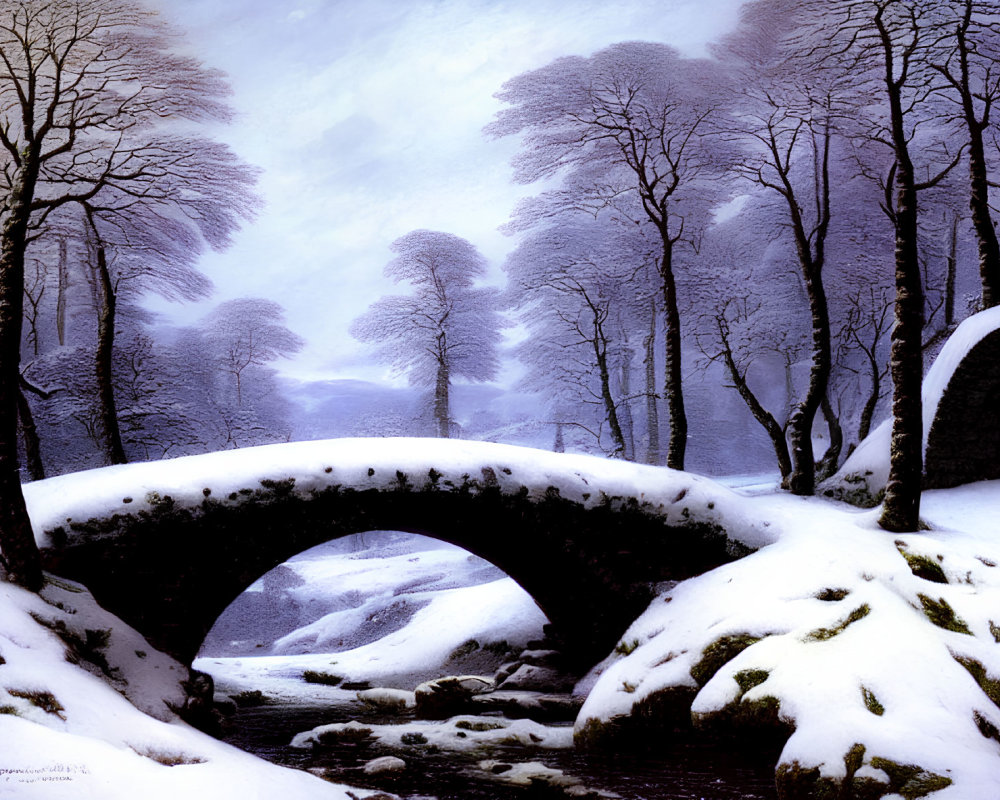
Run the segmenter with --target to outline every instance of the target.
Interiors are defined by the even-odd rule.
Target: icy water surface
[[[324,724],[356,719],[364,723],[386,723],[386,719],[370,719],[357,715],[348,716],[326,708],[273,706],[240,709],[232,719],[232,727],[226,741],[273,762],[304,769],[325,768],[337,771],[332,778],[340,782],[391,792],[405,798],[436,798],[440,800],[517,800],[521,798],[564,798],[565,792],[547,786],[513,787],[493,781],[475,764],[486,757],[512,764],[527,761],[539,762],[579,779],[588,789],[615,793],[625,800],[774,800],[773,772],[723,748],[699,742],[665,746],[654,759],[617,755],[606,757],[569,750],[532,750],[521,747],[494,748],[487,754],[471,755],[451,752],[425,753],[414,752],[395,753],[407,761],[407,770],[399,778],[382,778],[375,782],[361,771],[365,762],[390,752],[369,746],[343,745],[332,751],[315,752],[288,747],[293,734]]]

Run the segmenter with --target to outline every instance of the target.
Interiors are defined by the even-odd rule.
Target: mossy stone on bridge
[[[308,491],[297,490],[294,479],[268,481],[218,497],[207,490],[199,505],[183,506],[167,495],[149,495],[143,508],[50,531],[52,545],[42,550],[46,569],[85,583],[102,605],[134,626],[158,647],[190,664],[212,624],[231,602],[257,578],[298,553],[341,536],[372,530],[398,530],[420,533],[456,544],[492,562],[521,585],[551,620],[554,633],[567,653],[586,666],[605,656],[650,600],[652,583],[697,575],[748,551],[730,540],[717,524],[692,520],[682,526],[668,527],[661,516],[634,498],[608,497],[590,506],[562,497],[554,486],[545,491],[502,491],[491,469],[484,469],[481,480],[465,475],[461,483],[440,481],[441,474],[432,468],[425,476],[397,473],[395,482],[375,488],[334,485]]]

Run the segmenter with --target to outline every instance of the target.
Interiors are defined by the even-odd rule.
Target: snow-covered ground
[[[444,675],[493,671],[532,641],[542,639],[545,618],[528,594],[496,568],[463,549],[422,536],[389,532],[370,532],[309,551],[280,567],[280,586],[264,594],[270,577],[261,579],[223,615],[209,636],[194,667],[212,674],[223,691],[265,689],[268,695],[283,701],[308,703],[337,700],[355,693],[302,680],[307,670],[336,676],[351,682],[368,682],[375,686],[413,689],[419,682]],[[255,615],[266,601],[272,609],[271,632],[282,631],[273,619],[285,609],[285,633],[270,641],[227,641],[227,637],[249,634],[241,626],[256,624]],[[254,657],[217,657],[239,646]]]

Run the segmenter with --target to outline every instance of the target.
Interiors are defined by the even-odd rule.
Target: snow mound
[[[220,742],[182,722],[172,709],[182,706],[187,696],[180,682],[189,674],[179,663],[153,649],[138,633],[99,607],[83,586],[49,576],[40,595],[0,581],[0,763],[0,796],[8,800],[130,800],[139,792],[149,800],[173,800],[178,797],[249,800],[286,796],[311,800],[349,800],[348,791],[303,772],[277,767]],[[369,796],[369,792],[355,790],[355,796]]]
[[[770,727],[784,743],[777,775],[789,787],[810,768],[835,783],[850,775],[900,790],[900,781],[920,779],[940,790],[940,800],[1000,796],[1000,565],[1000,542],[995,535],[995,509],[1000,506],[1000,481],[965,488],[926,493],[925,515],[940,531],[896,537],[877,529],[873,512],[852,512],[811,501],[794,512],[794,498],[748,498],[748,502],[772,509],[780,541],[745,558],[679,584],[657,598],[624,635],[618,651],[593,671],[580,690],[592,686],[576,724],[577,737],[594,737],[672,695],[684,697],[696,726],[741,730],[755,736]]]
[[[476,586],[435,592],[426,606],[419,609],[403,627],[362,646],[339,652],[233,658],[197,658],[195,667],[211,674],[226,691],[238,691],[267,685],[269,694],[286,701],[307,702],[339,697],[340,689],[303,681],[306,672],[315,672],[352,682],[364,682],[383,687],[410,688],[425,680],[460,670],[465,662],[484,650],[492,652],[493,662],[523,649],[530,640],[540,638],[546,618],[530,598],[510,577]],[[292,635],[295,642],[314,637],[319,641],[329,640],[323,626],[339,633],[346,621],[339,615],[330,615]],[[278,640],[275,650],[281,651],[287,643]]]

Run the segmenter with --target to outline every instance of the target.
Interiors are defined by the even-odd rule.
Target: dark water
[[[533,750],[521,747],[494,748],[488,755],[447,752],[429,753],[415,750],[399,753],[370,746],[348,744],[329,751],[298,750],[287,746],[294,734],[324,724],[354,719],[371,724],[390,721],[348,714],[336,709],[291,706],[263,706],[240,709],[232,719],[226,741],[273,762],[302,769],[321,768],[330,770],[329,777],[334,781],[391,792],[405,798],[436,798],[440,800],[525,800],[529,798],[565,798],[564,791],[541,785],[524,788],[495,783],[474,765],[485,757],[511,764],[524,761],[539,762],[579,779],[589,789],[615,793],[625,800],[774,800],[773,770],[750,755],[730,752],[720,745],[697,742],[665,743],[652,755],[641,756],[617,754],[610,757],[567,750]],[[387,754],[398,755],[407,762],[407,769],[401,777],[382,776],[375,780],[361,772],[365,762]]]

